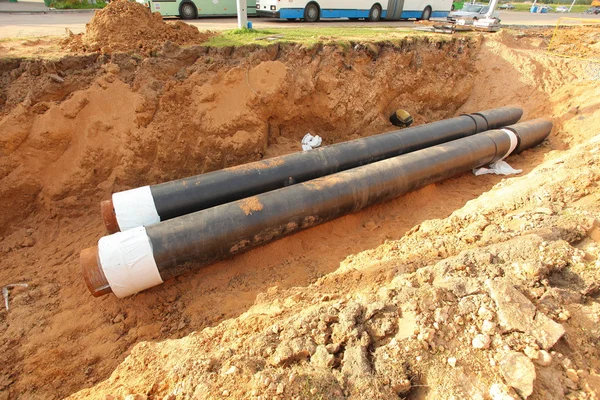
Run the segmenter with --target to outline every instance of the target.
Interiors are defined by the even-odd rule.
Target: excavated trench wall
[[[60,214],[91,206],[114,191],[213,170],[300,149],[299,141],[306,132],[322,135],[326,144],[394,129],[388,121],[389,114],[399,107],[409,110],[418,124],[451,116],[466,101],[473,87],[472,62],[479,42],[473,39],[453,39],[445,42],[411,38],[398,43],[323,45],[307,48],[294,45],[276,45],[265,48],[181,48],[168,41],[155,57],[145,58],[129,54],[69,56],[59,60],[5,60],[0,63],[0,206],[5,211],[0,218],[0,225],[5,229],[40,209]]]

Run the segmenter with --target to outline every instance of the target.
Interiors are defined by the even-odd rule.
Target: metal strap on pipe
[[[506,129],[501,129],[501,131],[505,132],[508,136],[510,140],[511,145],[508,151],[500,160],[503,160],[513,153],[513,151],[517,148],[519,141],[517,136],[513,131]]]

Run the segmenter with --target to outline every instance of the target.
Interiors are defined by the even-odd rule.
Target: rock
[[[284,387],[283,383],[281,383],[277,385],[276,394],[280,395],[284,393]]]
[[[486,285],[489,290],[491,298],[495,301],[498,311],[498,320],[503,332],[518,331],[525,332],[529,329],[536,312],[535,306],[521,293],[517,290],[506,280],[487,280]]]
[[[371,366],[367,356],[367,348],[358,344],[354,344],[346,348],[342,362],[342,373],[346,375],[363,377],[372,373]]]
[[[273,357],[273,364],[279,366],[286,366],[296,361],[308,358],[308,357],[315,352],[316,346],[313,340],[309,337],[299,337],[301,338],[296,338],[289,341],[282,341],[278,346]]]
[[[490,310],[484,306],[481,306],[478,311],[477,313],[479,317],[485,320],[491,321],[494,317],[494,313]]]
[[[431,328],[426,328],[428,329],[422,329],[420,333],[418,334],[417,339],[420,341],[427,342],[431,342],[435,337],[435,329]]]
[[[334,355],[330,354],[327,349],[324,345],[318,345],[315,352],[311,357],[311,364],[316,367],[320,367],[331,368],[334,364],[335,359]]]
[[[433,282],[433,287],[445,289],[450,291],[456,296],[460,298],[469,295],[477,293],[480,291],[480,286],[477,280],[473,278],[463,277],[436,277]]]
[[[542,313],[537,311],[535,306],[521,293],[512,286],[508,281],[502,279],[500,280],[487,280],[486,284],[490,292],[490,295],[495,302],[498,310],[498,320],[503,333],[513,331],[518,331],[527,333],[535,337],[538,342],[543,349],[549,349],[564,335],[565,331],[562,325],[555,322]]]
[[[578,383],[580,379],[575,369],[567,369],[566,372],[567,377],[575,383]]]
[[[49,74],[48,77],[53,81],[59,83],[64,83],[64,79],[56,74]]]
[[[488,349],[491,342],[491,339],[489,335],[483,334],[479,334],[475,336],[476,337],[472,340],[472,344],[473,348],[480,349]]]
[[[559,320],[564,322],[568,320],[570,317],[570,313],[568,310],[564,310],[558,314],[558,318]]]
[[[496,329],[496,324],[488,320],[484,320],[482,324],[482,325],[481,329],[483,333],[489,333],[487,334],[493,333]]]
[[[124,316],[123,314],[119,314],[117,315],[116,315],[112,321],[112,322],[116,324],[117,323],[119,323],[123,321],[124,320]]]
[[[119,73],[121,69],[119,66],[119,65],[113,63],[110,63],[106,64],[104,68],[105,68],[106,72],[112,74],[117,74]]]
[[[509,388],[502,384],[496,383],[491,386],[489,391],[490,397],[491,395],[492,400],[517,400],[512,396],[510,394],[510,388]]]
[[[34,246],[36,242],[35,239],[29,236],[23,238],[19,246],[24,248],[27,247],[32,247]]]
[[[237,373],[238,372],[238,368],[236,366],[232,366],[223,374],[226,375],[232,375]]]
[[[411,384],[410,380],[406,378],[402,379],[397,383],[392,385],[392,389],[397,393],[395,394],[401,395],[406,393],[410,390],[412,385]]]
[[[447,359],[448,364],[452,367],[455,367],[456,365],[457,359],[453,357],[451,357]]]
[[[553,213],[553,212],[550,208],[544,207],[539,207],[534,210],[534,213],[549,215],[552,215]]]
[[[536,374],[534,365],[526,356],[519,352],[512,351],[504,355],[500,361],[500,370],[507,384],[515,389],[521,397],[526,398],[532,394],[533,390],[533,385],[536,378]]]
[[[525,348],[523,352],[529,359],[534,360],[534,361],[538,359],[539,355],[539,351],[535,349],[532,347],[529,346]]]
[[[341,349],[341,344],[339,343],[331,343],[327,345],[326,346],[327,351],[331,354],[337,354]]]
[[[373,301],[375,302],[371,302],[367,305],[365,313],[364,318],[365,321],[370,319],[374,316],[379,313],[385,308],[385,304],[383,302],[379,301]]]
[[[147,396],[143,394],[130,394],[126,396],[125,396],[124,400],[147,400]]]
[[[447,306],[443,306],[445,307],[438,308],[435,310],[434,315],[434,321],[439,324],[444,324],[448,321],[449,313],[449,307]]]
[[[545,350],[541,350],[538,352],[538,356],[536,360],[535,359],[536,364],[540,365],[541,366],[549,366],[552,362],[552,356]]]
[[[539,311],[535,317],[532,328],[526,332],[534,336],[543,349],[551,349],[557,341],[565,334],[565,330],[563,326],[557,323]]]

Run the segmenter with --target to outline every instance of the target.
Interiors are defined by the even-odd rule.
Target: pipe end
[[[550,134],[553,128],[553,123],[551,119],[547,118],[539,118],[509,126],[505,128],[511,130],[518,136],[519,142],[517,147],[513,152],[513,154],[518,154],[526,150],[534,147],[542,143]]]
[[[106,200],[101,202],[101,213],[103,220],[105,226],[108,233],[112,234],[120,231],[116,216],[112,199],[110,200]]]
[[[84,280],[88,289],[94,297],[99,297],[111,293],[112,291],[99,262],[98,255],[98,247],[93,247],[82,250],[80,254],[80,263]]]

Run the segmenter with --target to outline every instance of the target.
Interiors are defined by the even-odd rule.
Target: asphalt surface
[[[69,29],[74,33],[84,32],[86,23],[92,18],[93,12],[87,12],[34,14],[0,13],[0,38],[20,38],[46,36],[59,36],[65,34],[65,28]],[[323,26],[332,27],[413,27],[413,21],[384,21],[376,23],[361,21],[337,20],[338,19],[326,20],[315,23],[294,22],[252,17],[254,28],[258,29],[275,27],[279,28],[302,27],[310,26],[315,27]],[[505,11],[500,13],[501,22],[506,25],[539,25],[550,26],[555,25],[559,17],[590,18],[600,21],[600,15],[594,16],[573,13],[529,14],[531,13]],[[193,21],[186,21],[201,29],[220,30],[237,28],[237,18],[204,18]]]

